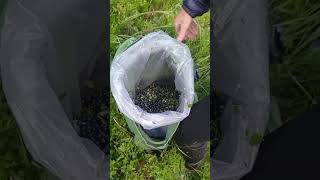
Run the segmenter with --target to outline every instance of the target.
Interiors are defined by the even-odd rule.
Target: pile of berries
[[[108,93],[106,87],[101,90],[96,90],[92,89],[86,96],[81,97],[81,109],[80,114],[75,116],[74,118],[79,129],[79,136],[89,139],[95,143],[105,154],[109,153],[109,128],[107,98]]]
[[[179,105],[179,92],[175,89],[175,85],[174,82],[168,83],[163,83],[167,80],[163,80],[160,82],[161,81],[156,81],[151,84],[147,87],[143,89],[142,89],[138,87],[136,90],[136,94],[134,98],[134,103],[142,109],[148,112],[149,113],[159,113],[167,111],[176,111]]]
[[[210,143],[211,147],[210,156],[213,157],[215,150],[217,147],[222,137],[221,133],[220,124],[220,119],[224,111],[225,107],[225,100],[220,97],[216,92],[214,92],[212,101],[213,103],[213,120],[210,121],[210,125],[211,129],[210,134]]]

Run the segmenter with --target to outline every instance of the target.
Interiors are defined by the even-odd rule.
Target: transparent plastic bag
[[[145,129],[152,129],[176,123],[181,121],[189,115],[191,106],[194,100],[194,74],[193,61],[189,50],[186,45],[175,40],[165,33],[161,31],[159,32],[154,32],[147,35],[127,49],[127,50],[115,57],[112,63],[110,76],[111,90],[120,111],[128,118],[140,124]],[[146,87],[156,80],[165,79],[170,77],[174,78],[175,86],[180,93],[179,104],[177,111],[168,111],[161,113],[148,113],[135,105],[132,98],[134,97],[136,87],[138,86],[143,88]]]
[[[268,7],[267,1],[245,0],[241,1],[237,0],[213,0],[213,5],[211,22],[214,26],[211,33],[213,44],[212,48],[213,56],[214,69],[211,69],[214,90],[223,94],[228,97],[223,113],[220,118],[220,125],[222,137],[216,150],[211,158],[211,179],[218,180],[237,180],[251,171],[254,165],[259,149],[260,141],[252,143],[251,139],[255,137],[261,138],[265,134],[269,120],[270,104],[269,69],[269,50],[268,45],[269,41],[268,32]]]
[[[101,46],[99,35],[105,34],[105,10],[103,1],[72,0],[68,1],[32,0],[19,1],[15,0],[10,0],[7,4],[1,33],[0,62],[2,86],[8,103],[17,123],[27,149],[34,160],[38,162],[55,176],[63,180],[100,180],[107,179],[109,162],[108,158],[92,141],[80,137],[72,125],[72,114],[79,112],[81,106],[80,95],[85,83],[93,74],[97,74],[96,67],[103,67],[96,56],[106,56]],[[108,79],[106,73],[101,73],[105,79],[103,83],[107,84]],[[104,67],[109,67],[105,63]]]

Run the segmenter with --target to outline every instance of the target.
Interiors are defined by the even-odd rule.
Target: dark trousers
[[[181,122],[175,134],[175,139],[178,144],[183,144],[187,145],[195,143],[195,142],[200,143],[206,142],[210,140],[210,97],[208,96],[202,99],[193,105],[189,116]]]
[[[186,167],[192,169],[200,167],[205,157],[207,150],[207,144],[210,139],[210,100],[209,95],[201,100],[194,104],[188,117],[181,122],[175,134],[175,138],[176,142],[179,147],[187,156],[185,156],[186,163]]]
[[[269,180],[273,179],[277,180],[286,179],[320,179],[319,165],[320,155],[319,140],[320,134],[320,104],[314,106],[311,110],[303,114],[295,120],[289,122],[282,127],[270,134],[266,136],[260,148],[253,170],[241,180]]]
[[[292,179],[320,179],[320,173],[318,171],[320,156],[319,140],[320,134],[320,105],[315,105],[312,109],[305,113],[295,120],[290,121],[282,127],[270,134],[264,137],[264,141],[262,143],[254,166],[251,172],[240,180],[249,180]],[[195,142],[204,142],[209,140],[210,134],[210,107],[210,98],[206,97],[194,105],[189,117],[182,122],[176,133],[176,140],[178,144],[191,144]]]

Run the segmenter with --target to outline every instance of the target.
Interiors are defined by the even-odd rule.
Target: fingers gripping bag
[[[165,147],[168,141],[174,133],[179,123],[188,116],[195,97],[194,86],[194,73],[193,62],[189,48],[184,44],[171,37],[160,30],[159,32],[153,32],[137,40],[124,50],[118,51],[111,65],[110,80],[112,93],[115,100],[120,111],[126,118],[130,129],[137,135],[142,133],[141,129],[136,131],[131,127],[140,125],[143,129],[150,130],[162,127],[167,127],[167,132],[172,132],[166,136],[167,142],[159,146]],[[167,111],[159,113],[149,113],[133,103],[137,88],[143,89],[147,87],[152,83],[161,80],[173,80],[176,89],[179,93],[179,104],[176,111]]]

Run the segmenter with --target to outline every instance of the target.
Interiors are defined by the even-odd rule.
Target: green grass
[[[111,179],[210,179],[209,146],[205,164],[199,171],[191,172],[185,168],[183,156],[174,141],[171,142],[166,150],[162,151],[161,156],[157,158],[152,152],[144,150],[134,144],[133,137],[127,128],[124,118],[118,110],[114,100],[111,98],[110,107],[110,124],[111,128],[110,132],[111,138],[110,144],[111,174]],[[111,0],[110,23],[110,39],[111,55],[113,56],[120,44],[130,37],[134,37],[138,35],[144,35],[150,32],[161,30],[166,32],[173,37],[177,36],[173,25],[174,19],[181,7],[181,1],[173,0],[164,1],[160,0],[135,0],[128,3],[118,0]],[[186,42],[190,48],[192,56],[198,65],[201,77],[199,81],[196,85],[196,91],[200,99],[209,93],[210,86],[209,71],[210,73],[209,48],[210,39],[209,32],[210,25],[208,13],[202,17],[196,19],[201,27],[200,36],[195,42]]]
[[[0,82],[0,180],[39,180],[44,180],[47,176],[43,169],[38,166],[30,157],[25,148],[21,137],[18,132],[18,128],[13,116],[11,113],[10,109],[7,104],[4,94],[2,90],[1,81]]]
[[[310,48],[310,46],[315,40],[320,39],[320,1],[314,0],[273,0],[271,3],[271,13],[274,26],[278,26],[283,30],[284,44],[286,48],[284,53],[281,59],[282,63],[272,65],[270,69],[271,79],[271,86],[272,94],[278,99],[283,120],[286,122],[294,118],[298,115],[305,111],[320,100],[320,50]]]

